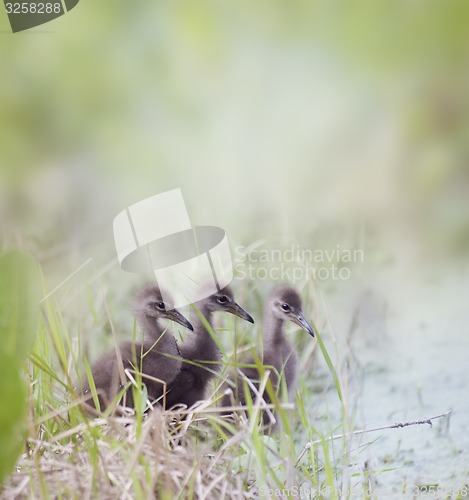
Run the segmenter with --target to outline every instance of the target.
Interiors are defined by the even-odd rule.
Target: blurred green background
[[[329,245],[357,246],[357,234],[365,234],[369,246],[377,238],[378,260],[401,258],[410,266],[435,258],[452,259],[466,254],[469,245],[468,96],[469,2],[459,1],[288,1],[229,2],[82,0],[72,12],[39,28],[12,35],[4,11],[0,17],[0,206],[3,247],[19,246],[31,250],[49,271],[70,272],[87,258],[113,257],[112,219],[119,210],[145,197],[181,186],[193,223],[221,225],[229,232],[232,244],[249,244],[259,238],[299,243],[305,248]]]
[[[46,285],[66,322],[76,352],[85,351],[91,359],[112,344],[111,317],[120,337],[131,337],[130,292],[140,278],[123,272],[115,263],[112,222],[115,215],[129,205],[157,193],[181,187],[193,225],[219,225],[227,231],[232,247],[320,250],[340,248],[363,250],[364,262],[351,263],[351,280],[312,284],[303,292],[307,314],[342,357],[348,356],[353,324],[360,330],[355,338],[367,385],[362,397],[351,394],[350,403],[368,424],[430,416],[460,406],[451,424],[454,445],[432,439],[433,452],[428,450],[428,436],[415,444],[407,435],[404,461],[414,452],[428,483],[444,478],[434,467],[446,468],[449,485],[457,469],[461,484],[468,479],[462,454],[467,448],[467,387],[467,289],[469,238],[469,1],[396,0],[343,2],[292,0],[186,1],[82,0],[69,14],[35,29],[12,35],[4,9],[0,13],[0,249],[18,248],[32,253],[43,266]],[[261,300],[271,281],[236,284],[239,301],[261,316]],[[322,394],[316,399],[309,386],[304,391],[313,414],[335,423]],[[386,456],[402,446],[391,441],[374,453]],[[306,367],[314,347],[303,339],[303,360]],[[80,271],[55,294],[54,288],[79,267]],[[85,285],[98,278],[104,294]],[[308,383],[315,381],[308,369],[301,369]]]

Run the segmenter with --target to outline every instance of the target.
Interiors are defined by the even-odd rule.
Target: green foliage
[[[37,329],[40,275],[37,265],[30,257],[15,251],[6,254],[0,257],[0,275],[2,279],[0,286],[0,398],[1,403],[0,408],[0,480],[1,482],[13,466],[21,449],[24,420],[26,409],[26,393],[23,380],[20,374],[24,359],[32,347]]]
[[[31,350],[35,340],[38,316],[38,306],[40,295],[40,274],[37,265],[31,257],[15,251],[11,251],[0,257],[0,274],[1,278],[0,291],[0,335],[1,341],[0,348],[6,353],[16,358],[19,362],[23,361]]]
[[[327,365],[333,377],[336,389],[339,398],[343,403],[342,393],[339,378],[329,355],[326,349],[323,341],[321,335],[317,332],[317,328],[315,330],[318,343]]]
[[[1,482],[10,471],[14,464],[21,449],[22,443],[22,435],[24,424],[24,419],[26,408],[26,397],[24,385],[19,372],[17,359],[0,350],[0,401],[2,401],[0,408],[0,480]]]

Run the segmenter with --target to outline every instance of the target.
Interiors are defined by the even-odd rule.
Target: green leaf
[[[41,274],[35,261],[29,256],[16,251],[12,251],[0,256],[0,349],[4,352],[23,362],[33,346],[37,330],[41,289]]]
[[[340,380],[324,344],[321,336],[315,328],[314,332],[315,331],[319,346],[328,367],[333,377],[336,388],[337,393],[340,400],[343,404],[342,392],[341,389]]]
[[[0,483],[11,470],[21,450],[23,440],[24,420],[26,409],[26,397],[24,384],[21,378],[17,358],[0,351],[0,401],[2,401],[0,408]]]

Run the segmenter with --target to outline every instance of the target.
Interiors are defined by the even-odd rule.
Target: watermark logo
[[[16,2],[8,0],[4,0],[4,5],[10,24],[13,33],[24,31],[51,21],[63,15],[72,9],[78,4],[79,0],[32,0]]]
[[[233,277],[233,269],[230,251],[226,234],[222,228],[214,226],[192,226],[180,188],[150,197],[132,205],[118,214],[114,220],[114,239],[119,262],[123,270],[136,273],[152,273],[156,279],[165,300],[169,301],[177,308],[203,299],[228,285]],[[171,294],[171,297],[164,297],[165,293]]]
[[[351,276],[351,268],[355,263],[364,263],[364,250],[342,248],[338,243],[334,248],[322,249],[305,249],[296,244],[291,244],[288,248],[274,249],[273,248],[236,246],[235,251],[234,266],[237,277],[241,279],[285,281],[295,284],[311,279],[324,281],[329,280],[348,280]]]

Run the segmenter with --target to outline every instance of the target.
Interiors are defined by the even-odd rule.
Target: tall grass
[[[77,394],[76,387],[82,376],[91,376],[83,331],[68,324],[62,306],[52,295],[43,302],[39,333],[26,367],[30,385],[27,433],[23,452],[13,473],[3,488],[2,498],[246,498],[260,496],[296,497],[301,493],[308,498],[338,498],[341,488],[350,486],[349,468],[360,451],[351,449],[350,439],[332,442],[331,436],[339,431],[347,436],[353,426],[348,414],[340,377],[320,335],[318,342],[329,371],[324,377],[333,387],[342,406],[341,419],[315,415],[316,401],[322,394],[314,391],[314,349],[304,350],[312,341],[305,335],[297,340],[309,358],[301,360],[309,375],[302,371],[295,401],[290,403],[273,396],[271,408],[279,423],[280,430],[269,437],[258,424],[264,402],[259,398],[249,400],[244,408],[234,408],[234,420],[222,416],[219,401],[229,373],[243,366],[243,353],[253,348],[252,336],[241,323],[231,318],[222,318],[226,327],[212,332],[227,362],[217,376],[210,399],[189,409],[164,410],[148,404],[143,380],[136,369],[135,382],[126,390],[132,390],[137,409],[120,414],[108,410],[91,419],[82,406],[83,398]],[[249,292],[246,308],[259,318],[262,312],[254,294]],[[104,300],[101,304],[108,325],[113,330],[113,319]],[[90,300],[89,315],[96,318],[95,303]],[[312,443],[301,457],[306,443]],[[309,301],[312,288],[305,291]]]

